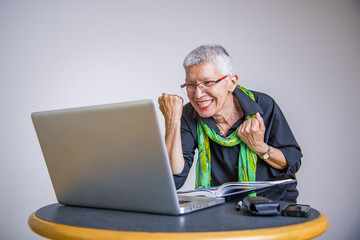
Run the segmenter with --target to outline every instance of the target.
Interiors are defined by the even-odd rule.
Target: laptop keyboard
[[[191,201],[183,200],[179,200],[179,204],[183,204],[188,203]]]

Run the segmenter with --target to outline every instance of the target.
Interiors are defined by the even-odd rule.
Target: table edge
[[[232,239],[236,238],[249,239],[300,239],[309,239],[314,238],[324,233],[327,229],[329,224],[326,216],[320,212],[319,217],[307,222],[278,227],[249,230],[229,231],[205,232],[145,232],[112,230],[91,228],[73,226],[51,222],[40,218],[33,212],[28,219],[28,226],[36,233],[41,236],[52,239],[75,239],[82,240],[113,239],[125,240],[142,239],[156,239],[161,240],[170,238],[176,240],[185,239]]]

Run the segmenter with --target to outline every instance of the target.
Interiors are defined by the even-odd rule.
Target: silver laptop
[[[150,100],[149,100],[76,108],[33,113],[32,118],[54,189],[58,202],[66,205],[146,212],[174,215],[182,214],[223,203],[225,199],[221,198],[193,197],[177,195],[163,138],[158,125],[154,102]]]

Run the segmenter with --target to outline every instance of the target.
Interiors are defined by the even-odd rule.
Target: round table
[[[308,218],[276,216],[256,216],[252,215],[245,210],[235,211],[235,202],[228,202],[224,204],[188,214],[177,216],[172,216],[144,213],[100,209],[66,206],[58,204],[52,204],[41,208],[32,214],[29,218],[28,222],[31,229],[38,234],[47,238],[54,239],[82,239],[86,240],[111,239],[120,239],[125,240],[132,239],[211,239],[310,239],[318,236],[325,232],[328,226],[328,221],[325,215],[312,208]]]

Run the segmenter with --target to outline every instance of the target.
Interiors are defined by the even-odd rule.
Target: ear
[[[233,92],[235,89],[237,85],[238,81],[238,75],[234,74],[230,76],[228,81],[229,91],[229,92]]]

